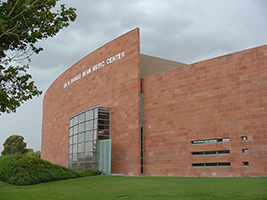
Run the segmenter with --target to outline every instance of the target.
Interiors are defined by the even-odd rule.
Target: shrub
[[[80,177],[90,176],[101,175],[101,171],[97,169],[87,169],[83,170],[78,172],[78,173]]]
[[[99,170],[89,169],[78,172],[56,164],[53,164],[49,162],[39,158],[31,157],[23,155],[11,155],[7,156],[0,156],[0,180],[11,184],[18,185],[28,185],[51,181],[80,177],[98,175],[102,173]]]

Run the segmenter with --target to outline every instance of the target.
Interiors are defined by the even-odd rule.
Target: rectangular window
[[[248,140],[247,139],[247,136],[241,136],[241,140],[244,141]]]
[[[78,116],[74,117],[73,125],[79,124],[78,123]]]
[[[197,140],[191,141],[192,146],[193,145],[198,144],[203,144],[214,143],[229,142],[229,138],[220,138],[216,139],[211,139],[201,140]]]
[[[85,114],[83,113],[79,115],[79,123],[84,122],[84,118]]]
[[[86,119],[87,121],[93,119],[93,110],[90,110],[86,112]]]
[[[230,166],[230,162],[223,162],[219,163],[192,163],[192,167],[228,167]]]
[[[87,131],[85,134],[85,141],[89,141],[93,140],[93,131]]]
[[[242,153],[245,154],[249,153],[248,152],[248,149],[242,149]]]
[[[249,166],[249,162],[243,162],[243,166]]]
[[[84,142],[84,132],[83,132],[79,134],[79,142]]]
[[[84,130],[84,123],[80,123],[79,126],[79,132],[83,132]]]
[[[191,152],[192,156],[197,156],[212,155],[225,155],[230,154],[230,150],[220,150],[216,151],[209,151],[195,152]]]

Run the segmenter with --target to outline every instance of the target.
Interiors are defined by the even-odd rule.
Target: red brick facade
[[[75,64],[61,75],[50,87],[45,95],[43,103],[42,150],[42,158],[47,160],[68,167],[68,141],[69,123],[70,117],[83,110],[89,107],[99,104],[106,107],[110,107],[111,111],[111,123],[110,136],[112,140],[112,173],[121,173],[129,175],[136,175],[140,174],[140,141],[140,91],[139,36],[139,28],[132,31],[116,39],[93,52]],[[97,65],[102,62],[104,61],[105,65],[83,77],[87,70]],[[124,58],[121,54],[121,60],[117,54],[124,52]],[[69,80],[71,84],[65,87]],[[71,83],[72,79],[77,81]],[[115,60],[110,58],[115,56]],[[81,73],[81,79],[78,78]]]
[[[64,166],[68,166],[68,143],[69,121],[70,117],[87,108],[98,104],[111,109],[110,136],[112,140],[112,173],[121,173],[127,175],[141,175],[141,155],[140,94],[142,90],[144,101],[144,175],[193,176],[267,176],[267,45],[227,55],[149,76],[140,81],[140,66],[139,29],[135,29],[108,43],[87,56],[75,64],[61,75],[50,87],[46,93],[43,104],[42,158]],[[192,144],[191,141],[221,139],[230,138],[228,142],[223,142],[203,144]],[[229,154],[213,155],[192,155],[192,152],[217,152],[229,149]],[[214,163],[230,163],[230,166],[198,166],[198,164]],[[88,69],[94,66],[98,69],[89,73]],[[248,140],[242,141],[241,136],[246,136]],[[197,168],[191,165],[197,164]]]
[[[150,175],[198,176],[267,176],[267,53],[267,45],[197,63],[148,77],[142,80],[144,98],[145,150],[145,174]],[[189,141],[221,138],[229,138],[229,142],[220,143],[192,145]],[[230,155],[218,155],[192,156],[190,152],[209,151],[216,151],[218,150],[230,150]],[[221,162],[231,162],[231,167],[192,167],[192,163],[219,163]],[[248,141],[242,141],[240,136],[247,136]],[[242,153],[242,149],[249,149],[247,154]],[[243,162],[249,162],[249,166],[243,166]]]

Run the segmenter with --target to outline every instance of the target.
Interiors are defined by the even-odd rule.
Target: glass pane
[[[248,149],[242,149],[243,153],[248,153]]]
[[[70,128],[69,131],[69,136],[73,135],[73,128]]]
[[[74,137],[70,137],[69,139],[69,143],[70,145],[73,144],[73,140],[72,142],[73,138]]]
[[[217,163],[206,163],[207,168],[208,167],[212,167],[217,166]]]
[[[72,146],[69,146],[69,154],[73,153],[72,152]]]
[[[85,153],[85,162],[94,161],[93,154],[93,152],[88,152],[90,153]]]
[[[73,125],[79,124],[78,123],[78,116],[76,116],[75,118],[74,116],[74,121]]]
[[[218,163],[218,166],[230,166],[230,163]]]
[[[78,152],[84,152],[84,143],[79,143],[78,146]]]
[[[72,162],[72,155],[69,155],[69,162]]]
[[[192,155],[204,155],[204,152],[192,152]]]
[[[78,171],[84,170],[83,169],[83,165],[84,164],[80,163],[78,165]]]
[[[91,140],[93,140],[93,132],[92,131],[88,131],[87,133],[86,131],[85,139],[86,141]]]
[[[70,119],[70,127],[73,126],[73,119],[74,118]]]
[[[204,167],[204,163],[195,163],[191,165],[194,167]]]
[[[77,144],[73,145],[73,153],[77,153],[77,145],[75,145]]]
[[[73,162],[77,162],[77,154],[73,154]]]
[[[93,119],[93,110],[89,110],[91,111],[87,111],[86,114],[86,120],[90,120]]]
[[[204,155],[216,155],[216,151],[208,151],[204,153],[206,154]]]
[[[95,165],[93,164],[85,163],[85,169],[90,169],[88,168],[93,169],[95,168]]]
[[[78,126],[74,126],[74,133],[72,134],[77,134],[78,132]]]
[[[228,150],[222,150],[217,152],[219,153],[217,154],[229,154],[231,152]]]
[[[79,136],[79,142],[84,142],[84,133],[80,133]]]
[[[84,153],[78,153],[78,162],[84,162]]]
[[[84,130],[84,123],[80,123],[82,124],[79,124],[79,132],[83,132]]]
[[[77,137],[78,139],[77,135],[74,135],[73,138],[73,142],[74,144],[77,143]]]
[[[85,113],[83,113],[79,115],[79,123],[83,122],[84,120]]]
[[[217,141],[217,139],[211,139],[207,141],[209,142],[207,143],[216,143]]]
[[[87,121],[86,124],[86,131],[94,129],[93,128],[93,120],[89,121]]]
[[[93,151],[92,142],[86,142],[85,145],[85,151]]]
[[[77,170],[77,164],[72,164],[72,168],[73,170]]]
[[[192,141],[192,144],[203,144],[205,142],[202,140],[198,140],[196,141]]]
[[[246,141],[247,140],[247,136],[243,136],[241,137],[243,141]]]

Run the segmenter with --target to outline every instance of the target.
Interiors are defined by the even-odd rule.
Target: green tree
[[[41,94],[34,82],[31,75],[27,73],[32,54],[37,54],[43,49],[35,45],[40,40],[55,36],[61,29],[69,26],[69,22],[76,19],[75,9],[71,7],[67,9],[64,4],[60,4],[60,9],[56,10],[56,5],[59,0],[7,0],[0,3],[0,113],[8,113],[15,112],[17,107],[26,101]]]
[[[20,154],[25,154],[27,151],[26,147],[26,143],[22,140],[24,140],[24,137],[19,135],[11,135],[11,136],[7,138],[3,145],[4,147],[3,151],[0,153],[3,155]]]
[[[41,151],[35,151],[34,153],[33,149],[29,149],[31,148],[27,149],[27,151],[26,156],[35,157],[36,158],[40,158],[41,156]]]

